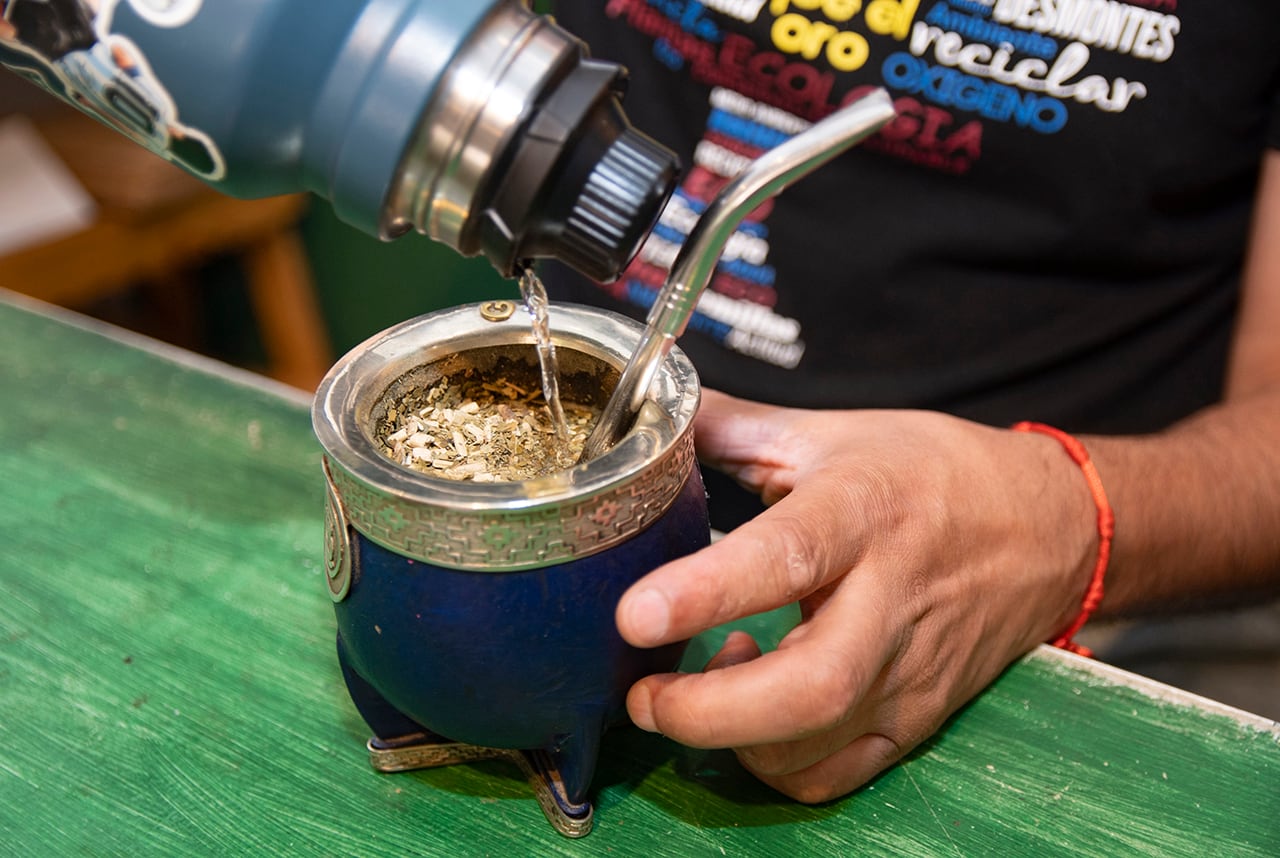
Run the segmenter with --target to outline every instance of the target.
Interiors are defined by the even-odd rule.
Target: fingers
[[[743,525],[705,549],[662,566],[639,581],[624,594],[617,607],[616,622],[622,637],[635,646],[648,647],[683,640],[732,620],[777,608],[802,598],[849,571],[859,559],[855,511],[840,492],[819,490],[793,493],[755,519]]]
[[[848,719],[830,729],[799,740],[736,747],[735,752],[742,765],[758,779],[791,798],[806,803],[816,803],[834,799],[860,787],[901,758],[914,745],[900,745],[888,736],[867,731],[876,726],[868,719],[880,717],[869,713]],[[761,659],[760,651],[754,640],[745,632],[735,631],[730,633],[721,649],[706,665],[707,672],[728,670]],[[650,730],[656,729],[652,686],[641,687],[638,683],[627,703],[638,723]],[[759,699],[757,705],[735,707],[735,711],[744,714],[761,709],[777,709],[776,700]],[[694,709],[695,704],[687,703],[689,716],[696,721],[716,715]],[[664,732],[678,739],[673,721],[663,714]],[[678,683],[670,682],[657,693],[670,693],[678,688]],[[721,743],[708,738],[704,745],[717,748]],[[785,729],[800,731],[803,725],[794,722]],[[707,690],[713,696],[725,690],[721,687]],[[688,744],[698,744],[686,738],[681,740]],[[720,734],[731,740],[732,734]]]
[[[927,731],[909,740],[910,744],[899,744],[887,735],[868,731],[877,728],[883,714],[869,710],[864,714],[851,717],[829,729],[799,740],[738,747],[734,750],[742,765],[758,779],[787,796],[804,803],[817,803],[832,800],[862,786],[902,757]],[[706,671],[728,672],[735,667],[755,662],[762,657],[754,640],[746,632],[734,631],[728,636],[719,652],[707,663]],[[653,689],[637,686],[627,703],[641,725],[655,730]],[[737,706],[735,712],[746,713],[760,709],[777,709],[776,700],[760,699],[755,706]],[[689,717],[696,721],[715,716],[686,701]],[[678,729],[665,714],[661,719],[669,725],[664,731],[676,738]],[[677,682],[666,683],[665,694],[678,689]],[[713,696],[723,692],[725,688],[711,688],[708,693]],[[796,722],[785,729],[800,731],[802,724]],[[707,740],[705,746],[720,746],[716,740]],[[721,734],[728,740],[734,737],[729,734]],[[685,738],[686,744],[697,744]]]
[[[752,766],[751,748],[738,751],[739,761],[761,781],[797,801],[812,804],[835,799],[862,786],[902,757],[911,748],[903,748],[886,736],[875,733],[862,735],[810,767],[799,771],[780,775],[758,770]]]
[[[777,434],[777,424],[767,419],[769,415],[783,414],[779,409],[740,399],[709,389],[704,389],[695,424],[695,439],[700,459],[714,467],[726,460],[742,460],[750,457],[750,452],[769,447]]]
[[[699,460],[705,465],[730,475],[755,493],[764,495],[769,504],[785,493],[785,488],[768,492],[768,481],[788,472],[791,444],[786,437],[800,412],[761,405],[709,390],[705,392],[696,419],[694,437]]]
[[[698,674],[666,674],[646,677],[631,687],[626,705],[634,723],[642,729],[658,732],[690,747],[711,748],[740,747],[799,740],[846,720],[867,685],[853,667],[846,672],[843,665],[815,663],[802,647],[771,652],[750,661]]]
[[[626,703],[634,722],[643,729],[659,732],[689,746],[713,748],[742,747],[795,741],[847,724],[860,733],[868,730],[853,717],[898,644],[875,619],[885,614],[873,605],[867,622],[849,622],[848,612],[826,611],[811,619],[799,634],[799,642],[785,641],[779,649],[761,656],[748,635],[731,635],[707,672],[696,674],[668,674],[647,677],[634,684]],[[868,596],[853,586],[839,595],[855,602]]]
[[[708,661],[703,670],[710,671],[748,662],[761,656],[761,651],[754,639],[747,632],[736,630],[729,633],[720,650]]]

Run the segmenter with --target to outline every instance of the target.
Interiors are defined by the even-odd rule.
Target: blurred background
[[[304,196],[247,201],[229,199],[13,74],[0,69],[0,287],[37,297],[312,391],[332,361],[369,336],[397,322],[441,307],[490,298],[519,296],[514,283],[501,279],[486,261],[466,258],[415,233],[389,243],[380,241],[338,221],[326,201]]]

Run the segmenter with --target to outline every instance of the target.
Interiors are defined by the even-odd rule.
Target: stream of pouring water
[[[543,392],[557,437],[562,443],[567,442],[569,432],[559,391],[558,374],[558,363],[550,329],[548,305],[549,301],[545,287],[531,266],[527,266],[520,272],[519,287],[526,309],[529,313],[540,364]]]

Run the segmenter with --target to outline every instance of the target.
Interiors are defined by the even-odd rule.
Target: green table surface
[[[751,779],[728,752],[691,750],[626,726],[607,734],[595,783],[596,829],[578,841],[554,833],[515,766],[494,761],[390,776],[371,770],[363,747],[368,733],[345,695],[333,651],[334,620],[321,573],[323,484],[305,396],[186,354],[0,292],[0,757],[0,855],[701,856],[1280,855],[1280,725],[1045,647],[1016,664],[926,744],[858,793],[816,808],[795,804]],[[750,621],[751,630],[776,641],[791,617],[784,611]],[[695,659],[715,646],[715,632],[693,643]]]

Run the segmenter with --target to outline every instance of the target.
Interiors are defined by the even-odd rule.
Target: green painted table
[[[8,855],[534,856],[987,855],[1280,856],[1280,726],[1044,647],[1016,665],[926,745],[859,793],[822,807],[800,807],[754,782],[726,752],[692,751],[627,727],[607,735],[596,782],[596,830],[583,840],[562,839],[546,822],[517,769],[495,762],[395,775],[378,775],[366,764],[365,730],[343,691],[333,652],[333,620],[320,565],[323,487],[305,397],[224,368],[0,293],[0,586],[0,853]],[[755,620],[753,630],[776,639],[789,618],[784,612]],[[699,639],[693,656],[706,655],[715,641]]]

